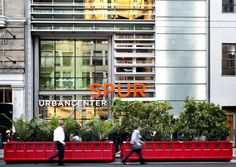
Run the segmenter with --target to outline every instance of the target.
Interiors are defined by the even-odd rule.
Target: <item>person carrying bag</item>
[[[131,136],[131,144],[132,146],[130,151],[121,162],[124,164],[128,164],[126,162],[133,152],[136,152],[138,155],[140,159],[140,164],[146,164],[142,155],[142,146],[144,143],[145,142],[141,141],[141,137],[140,133],[141,127],[139,126],[135,126]]]

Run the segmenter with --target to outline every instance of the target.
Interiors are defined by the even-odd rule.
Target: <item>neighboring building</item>
[[[25,88],[25,81],[24,77],[25,69],[25,56],[24,29],[25,22],[24,9],[24,1],[20,0],[0,0],[0,114],[4,113],[11,118],[17,118],[25,114],[25,98],[24,94]],[[0,131],[3,132],[5,131],[3,126],[11,127],[11,123],[1,116],[0,118],[1,126]]]
[[[236,117],[236,91],[235,87],[236,83],[236,56],[235,58],[236,50],[236,40],[235,36],[236,28],[236,0],[219,0],[217,1],[211,1],[210,8],[211,23],[210,28],[210,79],[210,101],[214,103],[218,104],[227,112],[228,116],[228,123],[231,129],[230,139],[235,141]]]

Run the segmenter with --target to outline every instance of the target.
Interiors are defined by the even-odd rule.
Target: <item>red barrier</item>
[[[149,160],[215,160],[230,161],[233,157],[233,147],[231,142],[223,141],[169,141],[148,141],[144,144],[142,153],[144,158],[144,159]],[[121,146],[121,158],[123,159],[125,155],[129,152],[131,146],[129,142],[124,142]],[[136,160],[139,158],[138,157],[135,153],[129,157],[130,160]]]
[[[53,142],[8,142],[4,144],[4,159],[6,162],[23,161],[43,161],[48,160],[49,157],[53,155],[56,151],[55,147]],[[114,142],[66,142],[65,149],[65,155],[64,160],[69,160],[73,161],[77,160],[81,161],[83,160],[106,161],[113,161],[115,158],[115,147],[113,143]]]

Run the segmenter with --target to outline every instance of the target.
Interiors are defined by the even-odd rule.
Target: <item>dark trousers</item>
[[[58,141],[57,142],[56,140],[55,145],[58,151],[56,154],[51,157],[49,158],[51,159],[53,159],[57,157],[60,158],[58,160],[60,161],[57,163],[62,164],[63,164],[64,156],[64,145]]]
[[[138,148],[138,149],[135,147],[133,145],[130,151],[125,157],[122,161],[122,162],[126,162],[131,155],[131,154],[135,152],[136,153],[137,153],[140,159],[140,162],[143,163],[144,163],[144,159],[142,155],[142,148]]]

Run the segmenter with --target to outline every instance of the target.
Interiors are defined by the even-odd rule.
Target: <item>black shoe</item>
[[[54,159],[51,157],[46,160],[51,161]]]
[[[140,165],[146,165],[148,163],[144,162],[140,162]]]
[[[58,163],[58,166],[64,166],[66,164],[62,163]]]
[[[122,165],[127,165],[127,162],[123,160],[121,162],[124,164]]]

